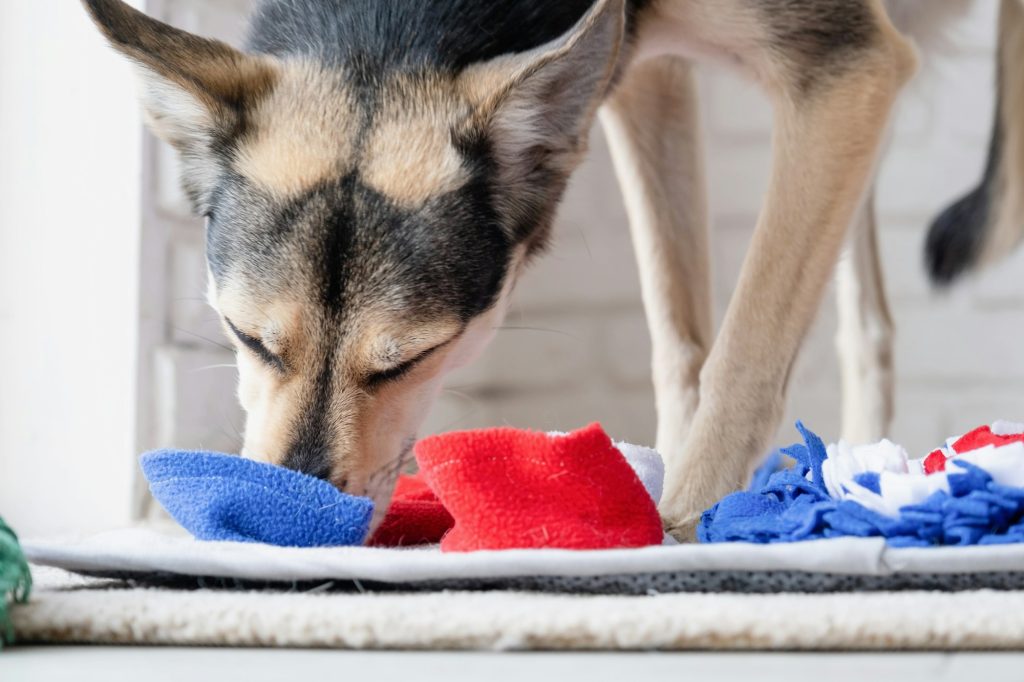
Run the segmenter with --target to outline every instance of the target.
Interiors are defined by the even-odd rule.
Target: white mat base
[[[680,571],[791,571],[878,576],[906,573],[958,573],[1024,570],[1024,545],[952,548],[890,549],[881,538],[860,539],[848,538],[776,545],[727,544],[662,546],[639,549],[590,551],[526,550],[443,554],[436,549],[378,549],[361,547],[300,549],[241,543],[208,543],[145,529],[124,529],[78,540],[27,541],[22,544],[30,560],[37,564],[90,572],[159,572],[193,576],[213,576],[265,581],[362,580],[395,583],[450,579],[531,576],[592,576]]]
[[[342,594],[103,588],[103,583],[74,577],[54,569],[35,569],[39,586],[30,604],[12,610],[20,642],[360,648],[523,650],[527,649],[710,650],[864,650],[887,649],[952,650],[1024,648],[1024,592],[963,592],[951,594],[918,592],[814,595],[673,594],[650,597],[586,597],[495,592],[413,594]]]
[[[736,544],[587,552],[545,550],[443,554],[435,549],[389,550],[363,548],[293,549],[233,543],[203,543],[146,529],[130,529],[79,540],[24,543],[39,584],[30,604],[12,610],[21,641],[201,645],[440,649],[612,649],[721,650],[1024,649],[1024,592],[1008,591],[835,593],[831,594],[664,594],[653,596],[589,596],[519,593],[510,591],[358,594],[330,592],[144,589],[78,577],[40,564],[88,572],[164,573],[271,581],[364,580],[398,584],[434,580],[528,576],[593,576],[681,571],[783,571],[874,576],[914,573],[1024,572],[1024,546],[893,550],[877,539],[850,539],[766,546]]]

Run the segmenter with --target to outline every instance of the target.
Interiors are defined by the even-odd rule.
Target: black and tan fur
[[[778,423],[795,354],[813,317],[849,227],[863,207],[892,104],[915,67],[915,55],[877,0],[264,0],[257,11],[246,53],[166,27],[114,0],[83,0],[110,42],[138,64],[147,85],[146,108],[157,132],[175,146],[186,160],[185,182],[198,212],[207,216],[212,302],[239,348],[240,396],[248,412],[245,452],[329,479],[343,489],[373,496],[383,509],[396,474],[445,373],[478,353],[497,326],[522,265],[543,248],[569,176],[585,153],[588,131],[600,106],[631,219],[654,350],[659,448],[667,458],[668,477],[662,511],[668,530],[687,538],[701,509],[741,484]],[[739,282],[717,340],[710,320],[706,209],[692,64],[715,60],[743,73],[769,93],[775,108],[775,153],[770,190]]]

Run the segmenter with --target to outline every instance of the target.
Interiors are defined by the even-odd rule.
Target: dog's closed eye
[[[367,379],[366,383],[370,388],[374,388],[390,381],[396,380],[407,374],[417,365],[437,350],[441,346],[436,346],[392,368],[371,374]]]
[[[436,352],[454,341],[454,337],[442,343],[437,345],[420,353],[414,357],[394,367],[371,374],[366,381],[367,386],[371,388],[375,388],[390,381],[396,380],[404,376],[410,372],[419,364]]]
[[[286,367],[282,359],[267,348],[261,340],[240,330],[230,319],[224,318],[226,323],[232,332],[241,343],[258,357],[266,364],[281,372],[285,371]]]

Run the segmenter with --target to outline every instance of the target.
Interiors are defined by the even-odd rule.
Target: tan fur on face
[[[523,265],[523,248],[514,253],[504,287],[494,305],[465,326],[457,317],[415,320],[398,312],[367,305],[351,318],[340,337],[326,338],[318,309],[306,306],[300,288],[289,292],[289,297],[269,300],[241,281],[227,282],[220,291],[211,286],[209,302],[243,331],[260,338],[276,353],[283,355],[289,368],[283,373],[267,366],[249,350],[238,343],[239,398],[247,413],[244,456],[280,465],[295,443],[295,427],[314,395],[323,357],[334,356],[327,422],[332,438],[327,444],[331,453],[331,482],[354,494],[371,496],[378,508],[371,527],[376,527],[388,506],[395,480],[411,456],[410,446],[438,394],[446,373],[471,361],[491,339],[504,316],[512,286]],[[364,385],[368,374],[396,366],[440,344],[444,344],[401,378],[371,388]]]
[[[301,290],[293,290],[288,297],[268,300],[241,281],[227,283],[220,292],[211,287],[209,298],[214,307],[240,330],[260,340],[286,363],[285,372],[270,367],[224,329],[237,348],[239,375],[239,399],[247,414],[243,454],[248,457],[281,465],[295,443],[303,412],[322,398],[315,393],[325,357],[333,356],[332,383],[325,412],[331,440],[324,443],[333,455],[332,482],[339,486],[347,480],[347,489],[361,495],[368,490],[378,496],[388,492],[393,481],[390,463],[401,454],[403,443],[414,435],[432,401],[436,387],[431,382],[442,370],[454,346],[444,346],[415,367],[408,376],[370,390],[364,384],[371,373],[387,370],[456,337],[463,328],[457,318],[415,321],[399,313],[371,307],[362,309],[345,327],[345,333],[339,337],[328,337],[318,311],[303,304]]]
[[[361,367],[366,373],[379,372],[402,363],[453,338],[460,330],[462,325],[456,318],[435,320],[413,324],[387,315],[370,315],[367,324],[363,325],[365,330],[359,334],[360,339],[351,356],[359,358]]]
[[[469,176],[462,159],[452,142],[452,130],[466,115],[469,107],[454,91],[450,83],[431,79],[416,81],[401,78],[387,93],[382,110],[375,115],[375,123],[362,154],[361,176],[369,186],[401,205],[414,207],[431,198],[456,190],[466,182]]]
[[[429,357],[407,378],[385,386],[374,396],[359,422],[357,440],[371,457],[376,457],[376,467],[365,480],[366,491],[379,505],[374,521],[378,521],[393,488],[393,484],[404,462],[398,458],[404,441],[415,435],[429,412],[441,388],[444,377],[451,371],[472,362],[480,354],[496,333],[506,315],[512,290],[524,263],[525,251],[521,246],[513,253],[505,283],[494,305],[471,321],[454,339]],[[421,348],[430,346],[422,340],[430,335],[435,343],[451,337],[455,330],[454,323],[439,322],[424,326],[419,332]]]
[[[235,170],[277,196],[291,196],[304,192],[325,179],[343,174],[352,165],[359,122],[353,119],[357,113],[352,97],[344,82],[343,74],[330,72],[310,63],[294,63],[282,68],[279,84],[251,114],[251,123],[255,132],[239,146]]]
[[[232,321],[238,329],[264,342],[268,349],[281,357],[302,353],[302,343],[305,338],[302,321],[303,304],[298,302],[301,293],[293,290],[291,298],[277,298],[273,300],[264,300],[254,295],[251,287],[243,282],[235,282],[218,291],[213,287],[208,293],[208,302],[222,315]]]
[[[280,197],[296,196],[324,181],[350,172],[358,162],[361,179],[370,187],[402,206],[415,207],[433,197],[458,189],[469,177],[451,138],[451,130],[465,117],[468,106],[445,79],[400,77],[383,88],[381,107],[374,112],[374,126],[366,133],[361,133],[361,115],[341,72],[331,72],[310,63],[295,63],[282,67],[279,86],[261,102],[250,118],[255,132],[239,146],[235,170]]]
[[[375,501],[376,506],[373,524],[379,522],[387,508],[395,481],[411,457],[411,451],[407,449],[430,410],[441,388],[447,355],[452,351],[447,347],[416,367],[410,376],[382,386],[372,395],[368,395],[346,434],[347,442],[353,446],[345,455],[355,465],[349,477],[354,490],[361,491]]]
[[[237,349],[237,362],[239,370],[238,399],[247,414],[243,455],[256,460],[277,463],[287,450],[291,437],[291,427],[300,405],[303,388],[300,382],[290,382],[278,371],[270,367],[241,345],[225,323],[225,334]],[[208,298],[210,305],[242,331],[262,341],[267,348],[292,366],[301,365],[307,337],[302,333],[302,305],[283,299],[273,301],[261,300],[243,282],[233,282],[218,292],[211,277]]]
[[[296,386],[286,386],[278,374],[244,349],[238,349],[237,362],[239,372],[238,399],[246,414],[246,422],[242,455],[248,458],[271,463],[279,463],[289,445],[291,431],[289,425],[296,415],[299,393]]]

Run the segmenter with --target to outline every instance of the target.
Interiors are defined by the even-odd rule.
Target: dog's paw
[[[674,538],[677,542],[686,544],[695,543],[697,540],[696,531],[700,519],[700,515],[679,518],[669,516],[662,514],[662,521],[664,532]]]

